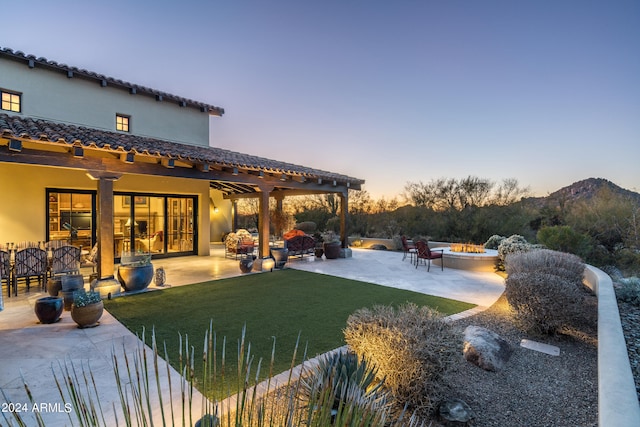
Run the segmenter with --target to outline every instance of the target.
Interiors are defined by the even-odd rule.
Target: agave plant
[[[388,393],[384,387],[384,381],[376,380],[377,369],[358,357],[355,353],[342,350],[338,350],[320,359],[316,366],[300,379],[300,397],[306,404],[309,421],[317,419],[329,422],[333,425],[350,425],[350,422],[359,419],[363,425],[383,425],[385,420],[389,416],[390,407],[387,402],[389,398]]]

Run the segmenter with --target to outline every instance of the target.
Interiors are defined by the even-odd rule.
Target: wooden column
[[[344,190],[340,195],[340,235],[341,245],[343,249],[348,247],[347,223],[348,207],[348,190]]]
[[[114,208],[113,201],[113,183],[118,178],[112,177],[100,177],[98,180],[98,207],[97,211],[98,231],[97,235],[98,239],[98,263],[97,268],[99,279],[114,278],[114,240],[113,217]]]
[[[269,205],[269,195],[273,188],[272,186],[260,186],[259,201],[259,258],[267,258],[270,254],[269,242],[270,234]]]

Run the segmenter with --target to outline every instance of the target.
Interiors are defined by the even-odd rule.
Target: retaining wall
[[[627,352],[627,348],[622,329],[618,307],[612,282],[610,277],[602,271],[592,266],[587,265],[585,272],[585,282],[596,294],[598,298],[598,405],[599,427],[605,427],[640,426],[640,407]]]

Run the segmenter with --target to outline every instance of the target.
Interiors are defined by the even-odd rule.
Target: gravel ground
[[[511,344],[514,352],[503,370],[496,372],[485,371],[462,359],[448,376],[449,388],[448,397],[463,399],[477,414],[473,426],[597,426],[597,330],[595,324],[555,336],[535,336],[529,335],[516,328],[505,296],[487,310],[477,315],[456,321],[461,328],[471,325],[481,326],[496,332]],[[521,347],[520,342],[524,338],[560,347],[560,356],[553,356]],[[591,315],[596,316],[595,295],[589,309]]]
[[[640,400],[640,330],[638,326],[640,323],[640,307],[624,302],[619,301],[618,305],[624,334],[627,345],[628,353],[632,371],[634,378],[639,400]]]

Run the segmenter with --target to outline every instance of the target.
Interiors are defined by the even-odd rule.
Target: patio
[[[28,403],[20,375],[25,378],[33,394],[35,403],[50,405],[42,414],[47,425],[65,425],[69,422],[54,381],[51,366],[57,367],[58,361],[70,360],[79,365],[89,363],[97,383],[112,384],[111,353],[113,348],[130,352],[137,347],[139,340],[105,311],[98,328],[78,329],[67,311],[58,323],[47,325],[39,324],[33,310],[35,300],[46,293],[33,291],[28,294],[5,299],[5,309],[0,314],[0,381],[0,387],[13,403]],[[348,278],[479,304],[477,311],[494,303],[504,291],[504,280],[496,274],[452,269],[433,269],[428,273],[423,265],[416,268],[408,260],[402,261],[402,252],[395,252],[353,249],[353,258],[333,260],[294,259],[286,267]],[[167,285],[178,286],[241,275],[237,261],[225,259],[223,245],[212,245],[210,257],[195,256],[154,260],[154,267],[165,267]],[[115,387],[100,387],[103,409],[109,414],[111,401],[117,402],[119,398]],[[25,415],[26,420],[33,419],[30,403]],[[178,384],[178,374],[172,371],[172,384]],[[196,411],[202,399],[194,398]]]

